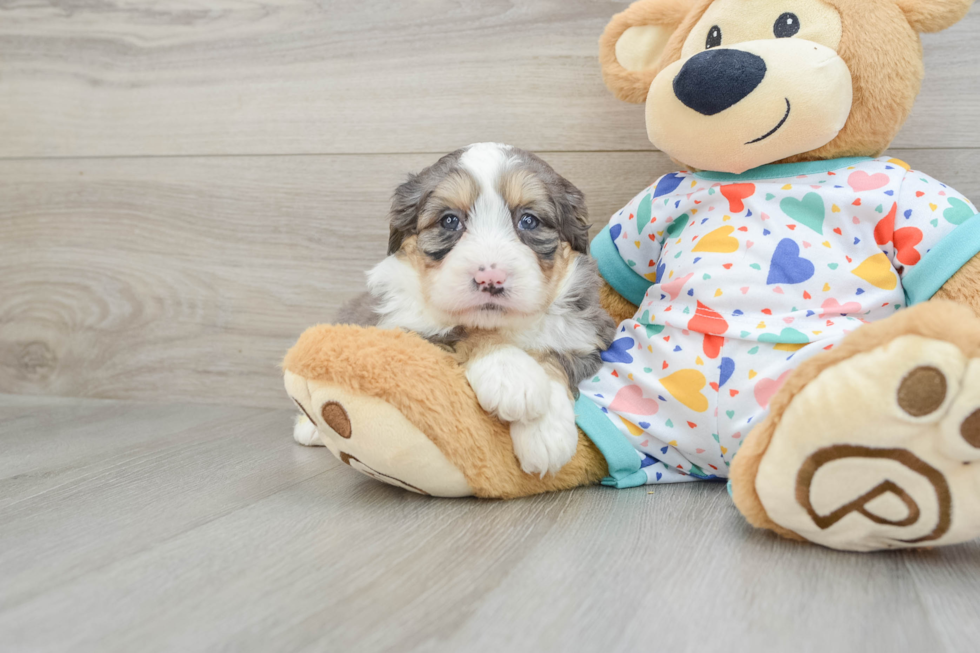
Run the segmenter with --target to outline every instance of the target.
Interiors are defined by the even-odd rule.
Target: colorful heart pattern
[[[711,232],[697,242],[692,251],[694,252],[715,253],[733,253],[739,249],[739,242],[736,238],[732,238],[731,234],[735,232],[735,227],[729,226],[725,226]]]
[[[716,181],[717,175],[679,172],[663,176],[614,216],[605,236],[612,239],[621,261],[599,260],[602,275],[639,307],[635,319],[622,322],[609,349],[601,354],[603,367],[580,386],[583,397],[596,404],[639,453],[639,465],[651,483],[727,476],[729,465],[745,436],[764,418],[773,399],[801,362],[832,349],[849,333],[906,306],[904,280],[923,265],[942,266],[940,242],[977,217],[975,206],[954,190],[893,158],[830,161],[822,171],[815,163],[788,168],[784,178],[757,178],[748,174],[734,181]]]
[[[788,217],[822,235],[826,211],[824,200],[822,196],[815,192],[809,192],[801,199],[790,197],[784,198],[780,203],[780,208]]]
[[[815,272],[815,266],[811,261],[800,256],[800,246],[793,240],[786,238],[779,242],[771,259],[769,273],[767,280],[767,285],[782,284],[794,285],[803,283],[811,279]]]
[[[619,390],[609,407],[610,410],[621,413],[627,413],[631,415],[650,416],[656,415],[659,410],[659,405],[655,399],[647,398],[643,396],[643,389],[636,385],[628,385]]]

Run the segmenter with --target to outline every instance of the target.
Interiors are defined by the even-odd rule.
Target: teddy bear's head
[[[886,149],[909,114],[920,87],[923,70],[919,33],[940,31],[963,19],[973,0],[640,0],[612,19],[600,40],[600,58],[607,86],[622,100],[646,104],[646,124],[650,142],[679,162],[693,168],[738,173],[767,163],[815,160],[849,156],[877,156]]]

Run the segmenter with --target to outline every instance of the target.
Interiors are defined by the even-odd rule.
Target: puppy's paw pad
[[[467,370],[467,378],[484,410],[495,414],[504,421],[529,420],[541,417],[547,409],[549,398],[549,379],[540,365],[524,352],[513,348],[505,348],[471,363]]]
[[[316,425],[311,422],[305,415],[297,415],[294,426],[293,436],[295,441],[304,446],[325,446],[320,437]]]
[[[542,417],[535,420],[515,422],[511,424],[511,434],[516,455],[526,473],[543,476],[547,473],[556,473],[575,456],[579,437],[571,403],[561,385],[551,381],[551,394],[548,409]]]

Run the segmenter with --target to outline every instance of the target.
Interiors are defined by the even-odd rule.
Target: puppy
[[[510,146],[487,143],[471,145],[445,156],[396,189],[391,207],[388,257],[368,273],[368,292],[344,307],[337,322],[409,330],[455,353],[482,407],[509,424],[515,453],[524,472],[542,475],[556,472],[575,455],[578,439],[573,406],[579,381],[596,373],[601,364],[600,354],[611,342],[616,326],[599,304],[600,280],[595,263],[588,255],[588,219],[583,194],[536,155]],[[316,427],[300,415],[294,435],[301,444],[316,444]]]

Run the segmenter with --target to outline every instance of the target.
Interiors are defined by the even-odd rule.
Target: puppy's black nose
[[[678,99],[688,107],[704,115],[711,116],[721,112],[736,104],[750,94],[764,79],[766,72],[766,62],[759,56],[742,50],[718,48],[707,50],[690,58],[683,66],[673,82],[673,89]]]

